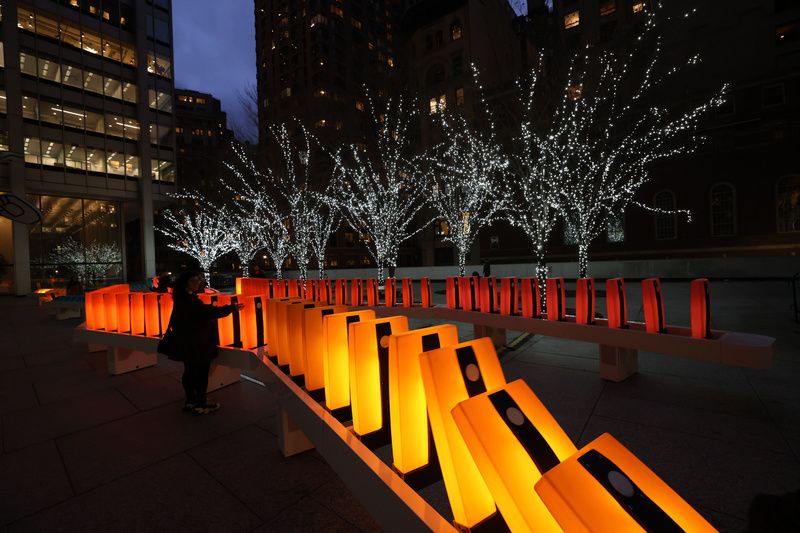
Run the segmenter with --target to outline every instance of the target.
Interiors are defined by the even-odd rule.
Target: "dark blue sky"
[[[248,85],[255,84],[256,66],[255,53],[254,0],[173,0],[175,79],[176,87],[211,93],[221,100],[223,109],[228,115],[229,127],[253,141],[257,140],[257,130],[250,123],[239,101],[239,95]],[[513,0],[512,4],[520,11],[525,1]]]
[[[250,124],[243,112],[239,100],[239,94],[247,86],[255,83],[256,68],[255,49],[254,0],[173,0],[175,80],[176,87],[211,93],[221,100],[223,109],[228,115],[228,127],[251,136],[255,141],[258,133]]]

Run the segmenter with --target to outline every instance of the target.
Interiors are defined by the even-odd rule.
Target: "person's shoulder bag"
[[[172,325],[172,315],[170,318],[166,330],[158,343],[157,352],[167,356],[170,360],[179,361],[183,360],[182,355],[175,350],[175,334]]]

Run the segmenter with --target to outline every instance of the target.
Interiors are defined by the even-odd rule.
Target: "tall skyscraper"
[[[356,141],[364,128],[359,128],[366,109],[363,92],[364,85],[375,91],[385,90],[398,60],[395,56],[396,28],[401,6],[400,0],[315,0],[302,2],[294,0],[255,0],[257,74],[259,106],[260,138],[265,141],[265,131],[268,125],[286,121],[293,117],[299,118],[323,140],[335,138]]]
[[[147,277],[155,273],[153,205],[175,189],[175,147],[173,105],[171,5],[170,0],[5,0],[1,9],[0,150],[4,151],[0,168],[0,189],[26,198],[42,210],[43,222],[30,227],[0,219],[0,290],[24,294],[37,286],[80,281],[86,284]]]

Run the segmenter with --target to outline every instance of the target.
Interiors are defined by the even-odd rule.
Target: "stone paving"
[[[0,532],[43,531],[371,531],[378,527],[318,454],[310,452],[284,460],[277,448],[274,426],[275,392],[245,381],[212,394],[224,407],[212,416],[194,418],[181,413],[180,364],[160,359],[158,366],[119,376],[107,376],[104,354],[87,354],[84,346],[72,344],[70,335],[78,320],[55,321],[28,298],[1,297],[0,312]],[[640,354],[640,373],[622,383],[603,382],[598,376],[596,346],[535,336],[502,359],[508,379],[524,378],[579,446],[605,432],[613,433],[723,532],[744,530],[749,504],[757,493],[783,494],[800,488],[800,327],[791,321],[791,297],[786,282],[719,282],[711,284],[714,327],[776,336],[776,362],[771,370],[747,370],[651,354]],[[688,324],[688,283],[669,283],[664,285],[668,323]],[[440,484],[422,493],[441,513],[450,514]],[[627,287],[632,319],[641,318],[640,297],[635,283]],[[471,328],[463,326],[458,329],[463,338],[471,337]]]

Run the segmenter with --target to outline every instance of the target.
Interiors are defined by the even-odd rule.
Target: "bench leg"
[[[473,324],[474,338],[490,337],[496,349],[505,346],[507,342],[507,338],[506,329],[480,325],[478,324]]]
[[[279,410],[277,418],[277,423],[278,445],[284,457],[288,457],[313,449],[314,445],[302,431],[293,421],[283,407],[279,406]]]
[[[604,345],[600,345],[600,374],[602,379],[615,382],[620,382],[638,372],[638,350]]]
[[[212,363],[210,370],[207,392],[211,392],[232,384],[239,382],[241,378],[239,369]]]
[[[126,348],[109,346],[107,349],[107,359],[108,371],[110,375],[117,375],[152,366],[157,365],[157,354],[151,354],[135,350],[131,350]]]

